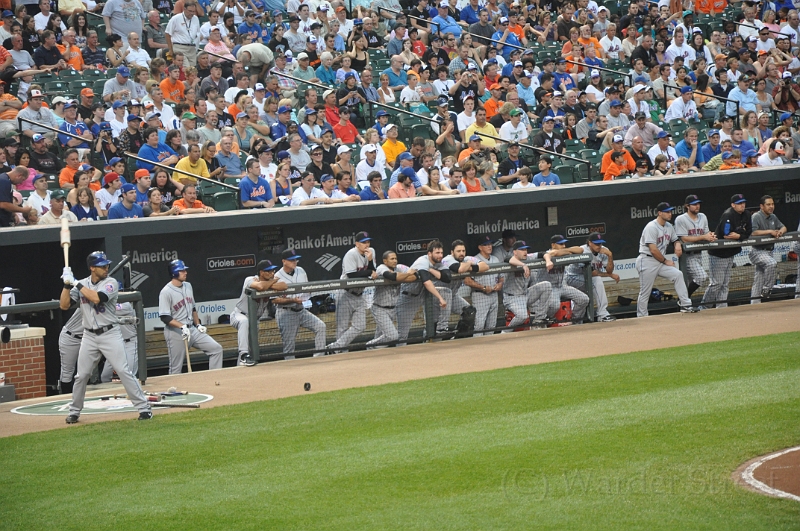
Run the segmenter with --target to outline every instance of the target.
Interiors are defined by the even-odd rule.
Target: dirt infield
[[[250,368],[241,367],[150,378],[144,389],[151,391],[165,391],[172,385],[182,390],[213,395],[214,399],[202,406],[210,407],[286,397],[304,394],[303,383],[311,383],[311,392],[321,392],[541,363],[584,358],[780,333],[800,330],[800,299],[764,304],[757,308],[742,306],[693,314],[672,314],[604,323],[525,332],[377,350],[363,351],[332,356],[269,363]],[[0,437],[68,427],[61,416],[25,416],[11,413],[11,409],[26,404],[56,400],[59,396],[0,404]],[[136,414],[82,415],[81,424],[133,418]],[[120,384],[92,388],[87,396],[125,393]],[[170,410],[168,414],[193,414],[184,410]],[[592,346],[576,349],[576,344]],[[168,413],[158,410],[157,415]]]
[[[734,481],[746,488],[759,493],[775,497],[785,498],[800,502],[800,446],[798,446],[754,458],[740,466],[733,474]]]

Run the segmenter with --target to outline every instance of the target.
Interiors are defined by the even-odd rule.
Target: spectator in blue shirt
[[[540,172],[535,175],[532,182],[534,186],[538,187],[542,186],[559,185],[561,184],[559,177],[555,173],[551,173],[550,169],[551,169],[553,163],[553,159],[546,155],[540,157],[538,165]]]
[[[380,200],[388,198],[382,188],[382,183],[383,177],[380,172],[376,171],[368,173],[369,187],[363,189],[360,196],[363,201]]]
[[[496,31],[492,37],[493,40],[498,41],[505,44],[494,43],[496,47],[506,61],[510,61],[511,52],[516,49],[519,53],[519,47],[522,46],[519,40],[515,34],[509,30],[508,18],[504,16],[499,19],[497,25],[498,31]],[[511,45],[511,46],[504,45],[506,44]]]
[[[158,162],[163,165],[169,166],[173,166],[178,162],[179,158],[175,151],[165,144],[159,141],[158,129],[149,126],[144,132],[144,135],[146,143],[141,147],[138,153],[139,157],[148,161]],[[154,170],[154,164],[137,160],[137,168],[141,169],[145,169],[151,172]]]
[[[565,59],[561,58],[556,61],[556,71],[552,73],[555,78],[554,85],[553,83],[554,88],[561,90],[565,92],[569,90],[577,88],[573,76],[566,72],[566,68],[567,64]]]
[[[127,182],[121,189],[121,201],[115,204],[109,208],[107,218],[110,220],[114,219],[135,218],[144,218],[143,208],[135,203],[136,199],[136,186]]]
[[[721,153],[720,134],[717,129],[712,129],[707,132],[708,141],[702,148],[703,157],[705,161],[710,161],[711,158]]]
[[[77,119],[77,104],[69,102],[67,102],[63,108],[65,122],[60,126],[60,130],[73,135],[82,137],[88,140],[93,140],[94,137],[84,122]],[[66,148],[89,149],[89,144],[85,141],[81,142],[80,140],[71,137],[64,134],[59,134],[58,137],[62,147]]]
[[[452,33],[458,40],[462,33],[462,29],[453,17],[449,16],[449,4],[446,0],[442,0],[439,5],[438,10],[438,14],[434,17],[432,21],[434,25],[438,25],[438,29],[440,36],[442,36],[448,33]]]
[[[336,72],[331,67],[333,60],[333,55],[329,52],[325,51],[320,56],[321,65],[315,71],[320,84],[327,85],[334,87],[337,85],[336,78]]]
[[[219,163],[220,167],[225,168],[224,173],[224,178],[235,177],[242,177],[243,175],[241,161],[238,155],[232,152],[232,136],[223,136],[220,142],[220,147],[215,157]]]
[[[699,169],[708,161],[704,157],[703,150],[698,141],[698,130],[693,127],[688,127],[684,133],[684,139],[679,142],[674,146],[678,157],[686,157],[691,162],[690,166]],[[692,153],[695,152],[695,156],[692,164]]]
[[[251,36],[252,42],[258,42],[260,37],[265,45],[269,40],[267,31],[258,24],[256,20],[256,15],[251,9],[245,12],[245,20],[241,23],[237,29],[238,35],[247,34]]]
[[[479,0],[470,0],[469,4],[461,10],[460,15],[461,22],[465,22],[470,25],[475,24],[479,22],[479,14],[482,9],[479,4]]]
[[[149,204],[148,191],[151,186],[151,176],[149,171],[144,169],[140,169],[135,172],[133,180],[136,186],[136,203],[143,208]]]
[[[391,63],[390,67],[383,71],[382,74],[386,74],[389,78],[389,87],[393,90],[397,91],[401,90],[407,86],[407,73],[402,69],[403,60],[398,56],[396,55],[391,57]]]
[[[260,175],[261,171],[259,159],[252,158],[246,161],[246,174],[239,184],[241,204],[245,208],[270,208],[274,206],[275,200],[272,195],[270,186],[267,180]]]
[[[757,104],[759,103],[755,92],[749,88],[752,80],[748,74],[744,74],[739,79],[736,87],[729,93],[728,98],[735,101],[726,102],[726,112],[728,116],[736,116],[737,109],[736,102],[739,101],[739,112],[740,116],[744,116],[747,112],[752,111],[757,112]]]

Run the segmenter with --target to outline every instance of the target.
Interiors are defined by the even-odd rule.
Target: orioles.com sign
[[[216,271],[232,269],[249,268],[255,267],[256,263],[255,255],[250,254],[248,255],[244,255],[224,257],[219,257],[207,258],[207,271]]]

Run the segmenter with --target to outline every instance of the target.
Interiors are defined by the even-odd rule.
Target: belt
[[[418,294],[412,294],[408,292],[404,291],[402,291],[401,294],[412,297],[416,297],[420,295],[422,293]]]
[[[115,325],[111,324],[113,325],[109,325],[96,329],[86,329],[85,332],[89,332],[99,336],[108,331],[109,331],[114,328]]]
[[[476,289],[472,289],[473,294],[474,293],[476,293],[487,294],[483,292],[483,290]],[[488,287],[487,285],[486,287]]]
[[[280,307],[277,309],[287,310],[298,313],[298,312],[302,312],[303,310],[302,308],[300,309],[291,308],[287,307]]]
[[[65,330],[65,333],[68,335],[77,339],[82,339],[83,335],[81,334],[73,333],[67,330]]]
[[[193,47],[196,45],[192,44],[178,43],[173,43],[173,45],[184,46],[188,46]]]
[[[363,290],[360,291],[356,290],[346,290],[347,292],[348,293],[354,296],[362,296],[363,294]]]
[[[129,339],[124,339],[123,342],[126,343],[132,342],[135,338],[127,338]]]
[[[520,296],[524,296],[524,294],[519,294],[505,293],[503,294],[509,296],[513,297]]]
[[[384,306],[376,304],[373,305],[376,306],[380,308],[387,309],[395,309],[395,306]]]

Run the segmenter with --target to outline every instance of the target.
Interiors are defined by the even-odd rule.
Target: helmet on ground
[[[180,271],[188,270],[188,268],[182,260],[174,260],[169,263],[169,270],[170,274],[173,278],[177,278]]]
[[[88,267],[102,267],[107,266],[112,263],[107,257],[105,253],[101,251],[96,251],[87,256],[87,263]]]

